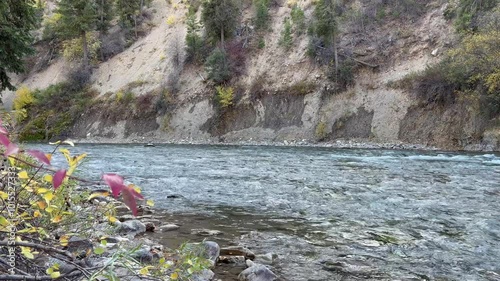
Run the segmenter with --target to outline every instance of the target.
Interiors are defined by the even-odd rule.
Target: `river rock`
[[[223,235],[223,232],[218,230],[202,229],[192,229],[191,232],[191,234],[193,234],[201,236],[214,236]]]
[[[266,265],[270,265],[274,263],[273,262],[275,257],[272,253],[269,253],[261,255],[256,255],[255,258],[255,262],[258,263]]]
[[[125,234],[128,236],[134,237],[138,234],[146,232],[146,228],[145,224],[138,220],[130,220],[122,223],[116,228],[116,232],[120,234]]]
[[[156,228],[155,224],[152,222],[144,222],[144,223],[146,227],[146,231],[149,232],[154,232]]]
[[[240,246],[228,246],[230,247],[225,247],[221,249],[221,255],[230,256],[243,256],[248,259],[252,259],[251,260],[255,259],[255,254],[250,250],[244,247]]]
[[[188,249],[192,251],[196,256],[200,256],[205,258],[210,261],[212,266],[216,266],[215,265],[220,254],[220,247],[217,242],[209,241],[204,241],[201,243],[189,243],[186,245]]]
[[[239,274],[238,279],[241,281],[273,281],[277,280],[277,276],[269,269],[264,265],[260,264],[253,263],[252,261],[248,260],[247,261],[247,265],[250,266]]]
[[[160,231],[166,232],[168,231],[172,231],[176,230],[180,228],[180,226],[175,224],[165,224],[167,225],[163,225],[159,227]]]
[[[233,264],[239,266],[245,266],[245,262],[246,260],[244,256],[221,256],[223,255],[219,256],[219,262],[229,264]]]

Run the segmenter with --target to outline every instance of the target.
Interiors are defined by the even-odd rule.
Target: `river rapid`
[[[73,153],[86,153],[90,154],[78,173],[88,178],[97,179],[105,172],[115,172],[141,187],[145,196],[155,201],[156,207],[178,215],[195,215],[203,217],[203,227],[224,231],[225,235],[259,253],[271,253],[277,256],[273,269],[283,280],[500,280],[500,155],[417,151],[376,150],[299,147],[176,145],[148,147],[140,145],[80,145],[70,148]],[[44,145],[29,145],[49,152],[51,147]],[[55,157],[55,163],[63,164],[62,157]]]

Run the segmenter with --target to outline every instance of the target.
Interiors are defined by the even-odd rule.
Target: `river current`
[[[500,280],[500,155],[486,154],[295,147],[172,145],[145,147],[141,145],[79,145],[70,149],[74,153],[87,152],[89,156],[80,170],[80,175],[97,180],[104,172],[115,172],[141,187],[145,196],[155,201],[155,207],[181,214],[198,214],[214,218],[214,229],[230,229],[241,234],[239,241],[257,252],[272,253],[278,256],[273,269],[286,280]],[[51,147],[43,145],[32,145],[49,152]],[[54,163],[64,163],[59,156]]]

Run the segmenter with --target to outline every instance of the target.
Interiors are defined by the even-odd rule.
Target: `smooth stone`
[[[138,234],[146,232],[146,228],[145,224],[138,220],[130,220],[122,223],[116,228],[116,232],[122,234],[131,235],[129,236],[134,236]]]
[[[256,263],[260,263],[262,264],[269,265],[273,264],[273,262],[275,257],[272,253],[269,253],[261,255],[256,255],[255,260]]]

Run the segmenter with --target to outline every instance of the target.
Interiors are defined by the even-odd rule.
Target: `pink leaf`
[[[53,177],[53,185],[56,190],[59,188],[63,181],[66,176],[66,170],[62,169],[56,172]]]
[[[4,128],[6,127],[0,126],[0,134],[7,135],[8,135],[8,131]]]
[[[50,165],[50,161],[46,155],[42,152],[38,150],[28,150],[27,153],[37,159],[41,162],[47,165]]]
[[[15,144],[13,143],[9,143],[4,154],[6,156],[7,156],[18,153],[19,151],[19,147]]]
[[[0,134],[0,143],[6,147],[11,143],[7,136],[6,136],[2,134]]]
[[[133,192],[132,193],[133,188],[127,187],[125,187],[122,191],[123,200],[125,204],[129,207],[132,212],[133,216],[137,216],[137,206],[135,196]]]
[[[116,198],[125,187],[123,179],[121,176],[114,174],[104,174],[102,178],[106,183],[106,184],[110,186],[113,196]]]

